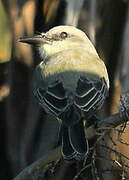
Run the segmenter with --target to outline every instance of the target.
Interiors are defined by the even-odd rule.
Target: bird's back
[[[41,62],[37,68],[34,77],[35,77],[34,84],[34,93],[39,102],[42,106],[44,108],[48,111],[53,113],[57,116],[64,112],[72,105],[83,111],[90,113],[95,110],[101,107],[103,103],[107,93],[108,89],[108,85],[105,80],[108,77],[106,73],[102,73],[106,70],[104,63],[100,60],[98,56],[95,56],[87,52],[80,49],[76,49],[76,51],[72,49],[65,52],[56,54],[56,55],[51,57],[51,59],[47,59]],[[102,74],[106,74],[105,78]],[[98,71],[98,66],[99,68],[100,71]]]
[[[43,77],[45,81],[47,81],[48,87],[52,82],[53,81],[59,80],[63,83],[63,87],[66,89],[70,89],[74,92],[76,90],[78,81],[81,76],[84,77],[88,78],[90,80],[98,80],[101,78],[109,79],[108,78],[108,77],[104,63],[99,58],[99,57],[86,51],[86,49],[78,48],[74,49],[66,50],[55,55],[45,61],[44,61],[39,65],[42,70]],[[105,74],[105,77],[103,77],[103,74]],[[99,67],[99,72],[98,70]],[[103,72],[105,71],[106,73]]]

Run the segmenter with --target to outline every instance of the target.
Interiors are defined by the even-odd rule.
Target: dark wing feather
[[[63,87],[61,82],[57,81],[55,83],[50,85],[48,88],[48,89],[47,93],[52,96],[60,100],[64,99],[65,95],[65,91]]]
[[[83,77],[79,77],[81,78],[79,79],[76,91],[75,104],[78,107],[82,110],[87,112],[91,110],[95,110],[96,109],[101,108],[102,105],[107,94],[108,90],[107,86],[103,78],[98,81],[93,81],[85,79]]]
[[[67,104],[67,98],[65,94],[65,91],[63,87],[61,82],[57,81],[55,82],[49,86],[48,87],[46,91],[42,88],[38,88],[34,90],[34,94],[38,101],[40,105],[48,111],[52,112],[53,113],[57,116],[61,113],[66,109],[68,105]]]

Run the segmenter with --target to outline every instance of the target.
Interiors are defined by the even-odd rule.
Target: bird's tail
[[[62,153],[64,158],[68,160],[73,159],[79,159],[77,160],[85,159],[83,158],[87,155],[89,147],[88,146],[88,142],[86,138],[85,137],[83,122],[83,121],[80,120],[80,121],[73,125],[72,126],[68,126],[62,125]]]

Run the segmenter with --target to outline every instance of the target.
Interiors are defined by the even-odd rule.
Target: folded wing
[[[48,111],[50,111],[50,112],[55,114],[57,116],[61,115],[59,114],[63,112],[64,112],[68,105],[67,104],[67,98],[65,94],[65,91],[61,82],[57,81],[55,82],[49,86],[48,86],[47,90],[44,90],[44,89],[40,87],[36,89],[34,89],[34,94],[38,101],[40,105]]]
[[[79,79],[76,91],[75,101],[75,105],[83,111],[87,112],[101,108],[102,105],[107,95],[108,89],[106,84],[104,78],[102,78],[98,81],[93,81],[85,79],[87,78],[80,77],[80,79]]]

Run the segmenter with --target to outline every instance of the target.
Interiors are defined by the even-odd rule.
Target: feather
[[[108,89],[106,84],[103,78],[102,78],[98,81],[93,81],[85,79],[80,78],[78,82],[77,88],[76,90],[75,105],[83,111],[89,112],[88,111],[97,109],[98,108],[102,105],[105,99]]]
[[[57,82],[55,82],[49,86],[48,87],[47,91],[46,91],[42,88],[38,88],[34,90],[34,94],[38,101],[41,106],[44,107],[44,106],[50,110],[48,111],[50,111],[56,115],[57,116],[59,116],[60,113],[64,112],[67,108],[68,107],[67,98],[65,94],[65,91],[63,87],[61,82],[55,81]]]
[[[77,123],[70,126],[64,125],[64,123],[62,123],[62,153],[64,158],[69,160],[73,158],[76,159],[82,159],[86,156],[89,151],[89,147],[87,139],[85,138],[85,134],[83,125],[83,121],[79,120]],[[80,118],[79,116],[78,118]],[[70,119],[69,120],[70,122]]]
[[[68,130],[68,127],[62,125],[62,153],[64,158],[67,159],[71,159],[75,156],[76,152],[72,147],[70,142]]]

